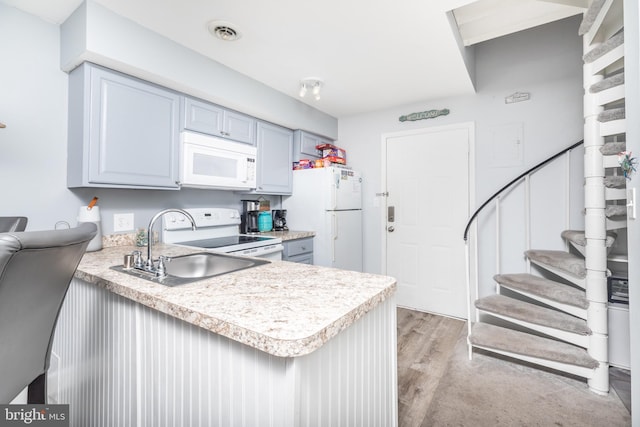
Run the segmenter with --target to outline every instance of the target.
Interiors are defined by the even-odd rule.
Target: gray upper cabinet
[[[268,123],[262,122],[257,122],[257,187],[254,193],[263,194],[276,194],[287,195],[292,193],[292,159],[293,131],[285,128]]]
[[[96,187],[178,189],[179,157],[179,119],[180,97],[178,93],[89,63],[84,63],[69,74],[68,187]]]
[[[240,142],[251,144],[255,144],[256,134],[256,120],[252,117],[209,103],[188,97],[182,97],[182,129],[190,130],[202,133],[230,139]]]
[[[296,130],[294,133],[294,140],[293,161],[297,162],[301,159],[317,159],[322,157],[322,152],[314,148],[318,145],[326,143],[332,143],[332,141],[326,138],[301,130]]]

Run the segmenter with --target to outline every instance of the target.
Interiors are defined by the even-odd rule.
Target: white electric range
[[[197,229],[192,231],[190,221],[182,214],[178,212],[171,212],[163,215],[162,242],[214,252],[225,253],[233,255],[257,257],[272,260],[281,260],[283,248],[281,238],[259,234],[239,234],[239,227],[241,219],[239,210],[223,208],[193,208],[195,209],[183,209],[193,216]]]

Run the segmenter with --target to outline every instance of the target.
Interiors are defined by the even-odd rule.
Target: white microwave
[[[180,181],[181,186],[186,187],[226,189],[240,190],[247,189],[254,189],[256,185],[256,147],[247,144],[229,141],[216,137],[190,132],[181,132],[181,158]]]

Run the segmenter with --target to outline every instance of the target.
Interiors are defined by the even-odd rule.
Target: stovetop
[[[180,242],[176,242],[176,244],[209,249],[222,248],[231,246],[242,245],[249,243],[265,242],[270,244],[274,242],[274,238],[272,237],[249,235],[236,235],[234,236],[230,236],[211,238]]]
[[[240,215],[237,210],[224,208],[198,208],[185,210],[193,216],[196,222],[197,230],[191,230],[191,224],[183,214],[171,212],[163,217],[163,242],[168,243],[219,252],[229,252],[261,247],[281,243],[281,238],[270,236],[239,233]]]

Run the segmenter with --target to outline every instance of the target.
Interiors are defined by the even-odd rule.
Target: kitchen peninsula
[[[388,277],[280,261],[175,287],[169,287],[119,272],[109,268],[122,263],[123,256],[136,248],[120,246],[86,254],[73,280],[58,322],[49,375],[49,403],[69,403],[72,425],[165,426],[211,426],[216,425],[277,426],[338,425],[397,426],[397,396],[395,279]],[[176,256],[195,251],[185,248],[162,244],[157,246],[157,254]]]

